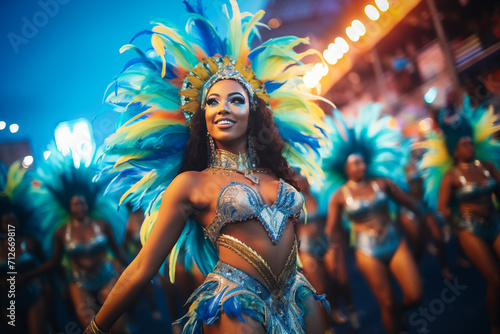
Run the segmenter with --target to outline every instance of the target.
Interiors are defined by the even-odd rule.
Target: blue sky
[[[127,53],[119,55],[119,48],[128,42],[133,35],[140,30],[150,28],[150,19],[164,18],[183,26],[185,21],[185,10],[181,0],[143,0],[139,1],[123,0],[2,0],[0,4],[0,57],[1,61],[0,100],[0,121],[7,122],[7,128],[0,131],[0,142],[29,140],[36,160],[40,159],[48,143],[53,140],[53,131],[60,122],[83,118],[92,120],[100,110],[105,89],[130,57]],[[98,116],[93,124],[96,141],[101,142],[111,131],[114,126],[112,117]],[[255,12],[264,7],[267,0],[239,0],[241,11]],[[210,13],[221,7],[223,0],[205,1]],[[13,135],[8,129],[8,124],[19,123],[20,130]]]

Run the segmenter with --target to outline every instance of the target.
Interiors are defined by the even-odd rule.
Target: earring
[[[207,132],[207,147],[208,153],[207,151],[208,161],[208,167],[209,167],[213,166],[215,154],[215,145],[213,137],[210,135],[208,131]]]
[[[256,142],[256,138],[253,135],[251,130],[248,136],[248,154],[252,168],[256,168],[259,164],[259,160],[255,146]]]

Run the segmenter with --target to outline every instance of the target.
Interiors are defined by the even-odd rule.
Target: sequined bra
[[[107,249],[108,241],[106,235],[102,234],[97,234],[101,230],[95,225],[94,228],[96,235],[86,241],[75,241],[71,240],[71,230],[70,223],[68,223],[66,229],[65,240],[66,238],[65,249],[68,256],[75,258],[75,257],[90,256],[97,254]]]
[[[467,182],[465,176],[460,172],[458,168],[456,170],[461,186],[456,190],[455,195],[459,202],[466,201],[473,201],[481,198],[485,196],[491,196],[492,192],[493,192],[497,185],[496,180],[492,178],[488,170],[487,170],[481,165],[480,165],[483,170],[484,175],[489,179],[483,183],[471,182]]]
[[[342,189],[344,196],[346,200],[346,206],[344,211],[348,219],[355,221],[364,220],[370,215],[381,210],[382,209],[387,206],[387,202],[388,198],[385,192],[381,191],[377,183],[374,180],[371,184],[374,191],[372,199],[368,200],[363,198],[361,199],[354,199],[351,194],[347,186],[343,186]]]
[[[278,193],[276,200],[271,206],[265,204],[261,194],[247,184],[234,181],[222,188],[219,194],[217,201],[216,213],[214,218],[210,225],[205,228],[205,235],[215,245],[221,229],[227,224],[244,221],[250,219],[256,219],[260,221],[274,244],[278,243],[284,227],[290,217],[298,218],[300,214],[303,202],[302,196],[297,190],[287,183],[280,179]]]

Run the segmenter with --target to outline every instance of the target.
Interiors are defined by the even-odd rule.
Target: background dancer
[[[403,151],[400,145],[402,138],[400,130],[396,127],[392,118],[387,116],[380,117],[381,109],[379,105],[369,105],[361,111],[352,127],[348,127],[340,113],[335,111],[336,123],[332,123],[332,132],[328,134],[334,151],[330,157],[326,158],[323,165],[328,183],[325,188],[328,194],[334,192],[329,201],[327,223],[325,231],[331,239],[336,263],[341,261],[342,228],[344,216],[349,220],[357,264],[380,305],[384,325],[388,333],[398,333],[402,330],[401,317],[403,311],[419,304],[423,297],[423,287],[418,268],[407,243],[400,233],[389,211],[389,201],[392,200],[410,209],[423,221],[423,218],[409,196],[398,187],[396,183],[404,184],[405,180],[402,163]],[[396,300],[390,277],[392,272],[403,292],[403,300],[400,306]]]

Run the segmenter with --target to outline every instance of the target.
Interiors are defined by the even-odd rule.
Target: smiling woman
[[[109,328],[143,290],[170,254],[170,275],[173,280],[176,259],[181,249],[187,249],[207,278],[190,298],[191,306],[187,314],[178,321],[185,333],[212,333],[244,331],[251,333],[322,333],[317,301],[323,300],[296,267],[297,247],[295,224],[303,204],[290,163],[311,179],[322,173],[311,158],[318,158],[318,147],[323,138],[322,110],[308,96],[297,89],[307,68],[299,61],[307,55],[320,54],[313,50],[298,54],[292,48],[308,40],[288,36],[269,41],[254,50],[249,49],[263,13],[241,15],[236,1],[231,1],[233,19],[226,18],[228,38],[219,36],[200,6],[195,8],[186,3],[190,16],[185,35],[179,29],[159,23],[149,32],[154,52],[130,62],[118,78],[107,100],[124,113],[118,123],[123,124],[109,139],[103,159],[104,169],[117,175],[110,189],[127,188],[122,200],[138,206],[147,203],[146,217],[141,229],[143,249],[122,275],[86,333],[99,333]],[[166,52],[176,57],[175,62],[166,62]],[[133,49],[145,55],[132,44],[123,49]],[[277,45],[281,53],[275,53]]]

